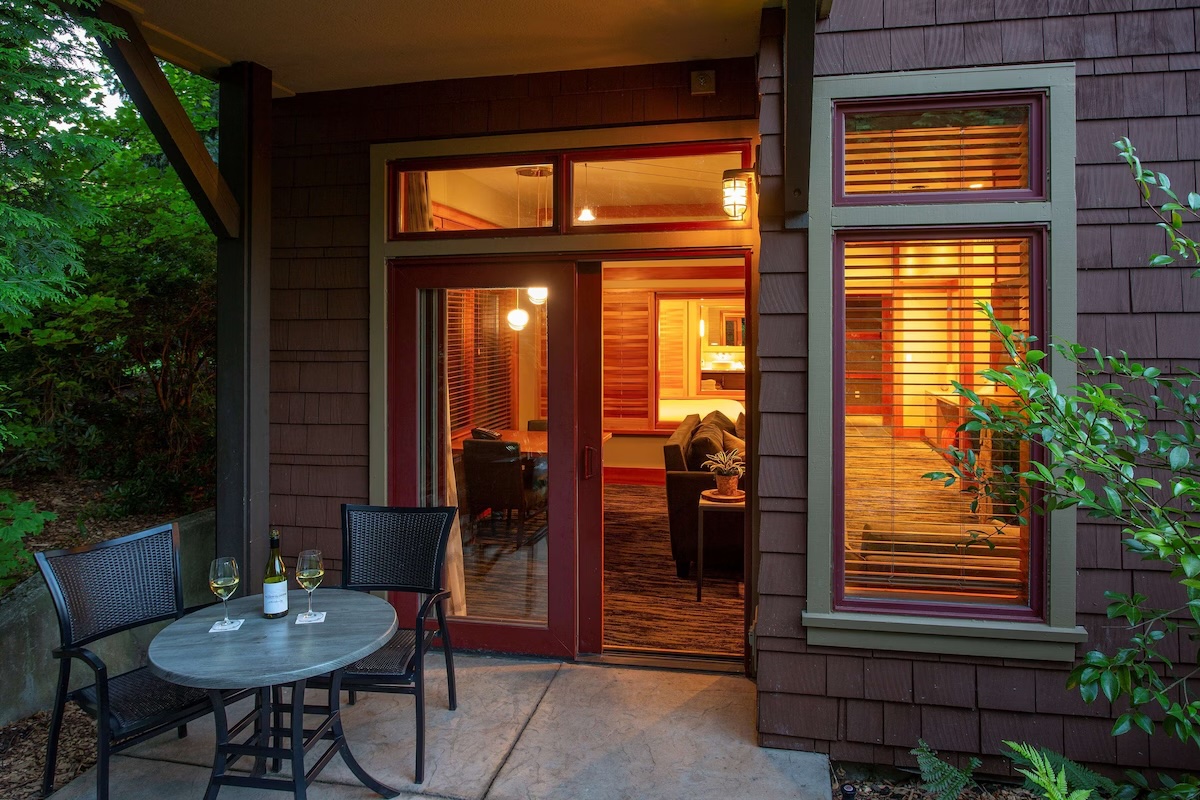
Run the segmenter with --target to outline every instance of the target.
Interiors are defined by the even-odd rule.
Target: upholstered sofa
[[[703,468],[704,459],[711,453],[736,447],[744,452],[743,436],[737,438],[738,425],[719,412],[714,412],[702,419],[697,415],[688,415],[664,444],[664,459],[666,471],[666,492],[672,553],[678,577],[686,578],[696,557],[698,505],[701,492],[716,487],[714,474]],[[740,569],[742,565],[744,534],[743,514],[709,514],[705,521],[705,564],[719,568]],[[748,485],[744,475],[740,486]]]

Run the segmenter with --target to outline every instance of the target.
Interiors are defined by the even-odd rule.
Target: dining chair
[[[548,419],[531,419],[527,421],[526,431],[548,431]]]
[[[524,540],[525,523],[533,503],[532,491],[528,485],[527,474],[518,443],[513,441],[468,439],[463,441],[463,462],[468,513],[473,524],[485,511],[490,511],[489,521],[493,531],[499,514],[504,512],[506,529],[511,522],[513,511],[517,514],[517,539],[518,547]]]
[[[415,699],[416,746],[414,783],[424,782],[425,724],[425,657],[437,637],[441,642],[446,664],[449,710],[457,709],[456,689],[451,638],[446,623],[445,602],[451,594],[443,585],[443,567],[448,543],[457,509],[453,507],[410,508],[343,504],[342,509],[343,555],[342,589],[401,592],[423,597],[410,627],[402,624],[389,642],[378,651],[349,665],[343,673],[342,688],[352,692],[381,692],[411,694]],[[433,610],[436,624],[430,627],[429,611]]]
[[[36,563],[46,582],[57,612],[61,644],[51,652],[59,662],[59,674],[48,742],[42,789],[44,796],[53,791],[58,743],[66,702],[74,701],[97,722],[97,799],[108,800],[109,756],[176,727],[181,738],[186,736],[186,723],[212,711],[206,691],[182,686],[158,678],[145,666],[112,676],[103,660],[85,646],[95,641],[146,624],[179,618],[184,612],[179,570],[179,531],[175,525],[167,524],[90,546],[35,553]],[[93,673],[94,683],[70,692],[71,666],[78,659]]]

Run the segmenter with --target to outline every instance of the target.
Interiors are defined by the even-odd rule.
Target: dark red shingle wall
[[[817,75],[826,75],[1074,60],[1077,72],[1077,138],[1079,341],[1111,351],[1121,350],[1167,371],[1200,363],[1200,281],[1189,279],[1189,268],[1151,269],[1144,264],[1165,248],[1111,142],[1128,134],[1149,166],[1168,174],[1185,191],[1197,187],[1196,159],[1200,158],[1200,56],[1196,48],[1200,1],[1186,0],[835,0],[831,17],[818,25],[815,59]],[[1067,670],[1060,664],[809,647],[799,620],[805,603],[806,463],[806,233],[779,228],[777,168],[763,182],[761,344],[761,568],[759,620],[760,741],[765,745],[823,751],[841,760],[915,766],[910,750],[920,738],[963,761],[972,752],[985,753],[985,772],[1007,773],[1008,763],[997,756],[1002,738],[1045,744],[1075,759],[1109,766],[1195,768],[1196,751],[1160,734],[1151,739],[1138,730],[1115,739],[1108,734],[1115,714],[1105,700],[1089,706],[1064,688]],[[1122,553],[1119,529],[1081,518],[1078,533],[1078,620],[1091,632],[1090,646],[1109,647],[1126,634],[1105,617],[1105,589],[1161,596],[1171,578]],[[760,70],[764,164],[781,164],[778,58],[779,30],[765,25]],[[1166,651],[1195,661],[1195,647],[1174,637]]]

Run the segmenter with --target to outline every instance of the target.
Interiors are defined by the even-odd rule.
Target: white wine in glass
[[[212,561],[210,566],[209,583],[210,589],[224,604],[224,620],[214,626],[216,630],[231,630],[237,625],[228,618],[227,600],[236,590],[240,583],[239,569],[235,557],[218,557]]]
[[[298,620],[307,622],[315,619],[320,615],[312,611],[312,593],[319,585],[323,579],[324,571],[321,552],[317,550],[303,550],[297,558],[296,571],[296,579],[300,586],[308,592],[308,611],[299,615]]]

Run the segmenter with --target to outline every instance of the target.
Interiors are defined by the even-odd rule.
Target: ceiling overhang
[[[109,0],[131,11],[156,55],[197,73],[213,75],[222,67],[241,61],[256,62],[272,71],[276,96],[425,81],[745,57],[757,53],[760,14],[764,5],[779,5],[778,0],[607,0],[598,3],[575,0],[461,0],[457,3],[404,0],[207,0],[198,3],[175,0]]]

